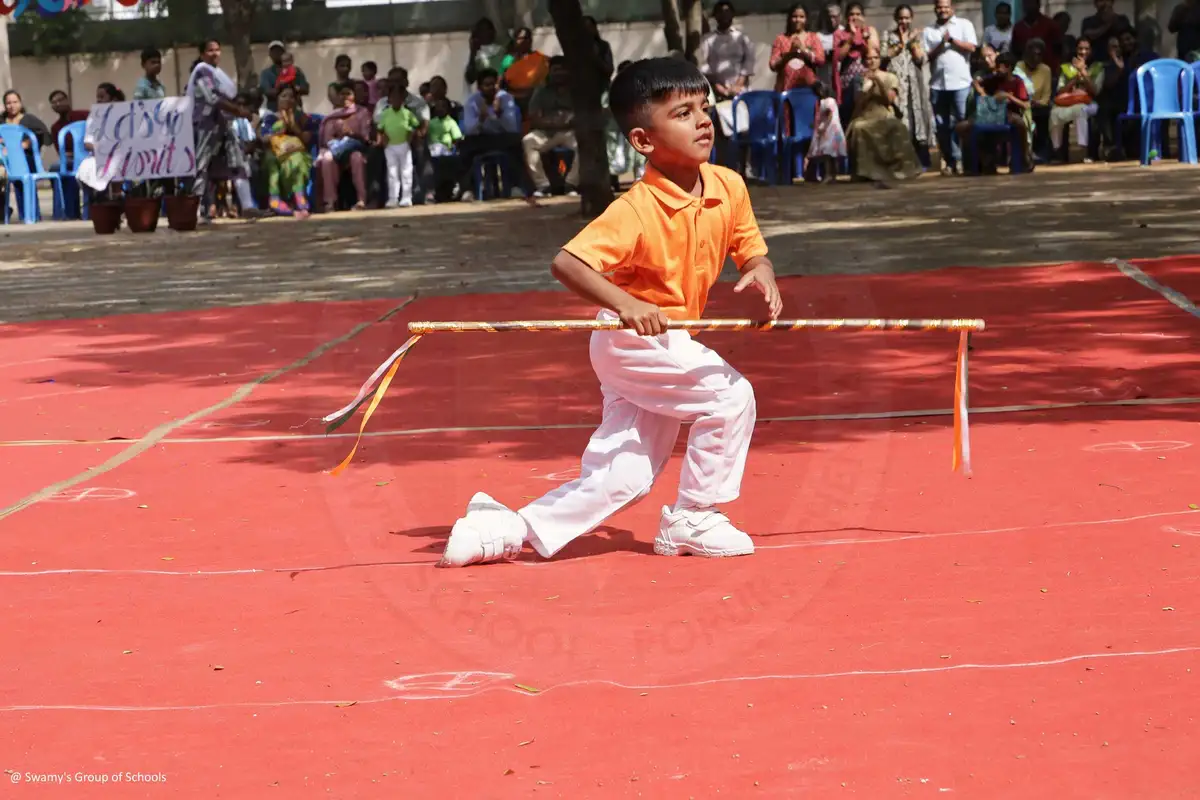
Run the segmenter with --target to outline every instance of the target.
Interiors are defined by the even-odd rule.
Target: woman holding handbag
[[[1098,112],[1096,98],[1103,84],[1104,65],[1099,61],[1089,66],[1088,61],[1091,54],[1091,43],[1086,39],[1081,37],[1076,46],[1074,59],[1069,63],[1062,64],[1060,68],[1061,74],[1058,90],[1055,95],[1050,115],[1049,134],[1053,153],[1058,153],[1063,144],[1064,129],[1069,124],[1074,124],[1076,143],[1082,148],[1089,148],[1089,119]],[[1092,163],[1093,153],[1089,150],[1083,162]]]

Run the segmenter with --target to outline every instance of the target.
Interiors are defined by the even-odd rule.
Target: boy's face
[[[344,88],[339,93],[340,102],[342,107],[348,108],[352,108],[354,105],[355,94],[353,89],[349,88]]]
[[[657,165],[663,166],[696,167],[709,160],[714,138],[713,124],[709,116],[707,95],[702,94],[674,94],[652,103],[643,111],[643,125],[630,130],[629,139],[635,150]]]
[[[345,58],[335,60],[335,71],[339,78],[346,79],[349,75],[352,67],[350,59]]]
[[[497,94],[497,79],[490,76],[479,81],[479,90],[483,98],[489,103],[493,102]]]
[[[445,80],[439,77],[430,80],[429,87],[431,96],[437,101],[446,97],[448,88]]]
[[[66,93],[58,92],[51,99],[51,106],[55,113],[61,115],[65,115],[72,110]]]
[[[161,58],[155,57],[146,60],[143,64],[144,71],[146,76],[151,78],[155,78],[161,73],[162,65]]]
[[[375,79],[377,74],[377,69],[372,65],[363,65],[361,70],[364,80],[370,81]]]
[[[1006,79],[1011,76],[1011,68],[1007,63],[1001,62],[995,65],[995,73],[1003,79]]]
[[[996,24],[1000,29],[1006,29],[1011,23],[1011,10],[1006,7],[998,7],[995,12]]]

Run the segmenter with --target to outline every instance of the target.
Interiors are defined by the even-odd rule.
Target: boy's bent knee
[[[613,459],[604,481],[604,491],[611,500],[619,504],[629,503],[647,494],[653,485],[656,475],[654,468],[644,456],[627,453],[618,453]]]
[[[718,414],[725,417],[738,416],[748,410],[752,411],[757,407],[753,388],[750,382],[744,378],[740,378],[718,394]]]

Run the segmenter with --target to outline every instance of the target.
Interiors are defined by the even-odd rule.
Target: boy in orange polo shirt
[[[541,556],[549,558],[572,540],[595,529],[610,516],[646,495],[671,456],[683,420],[692,422],[675,505],[664,507],[654,548],[657,554],[720,557],[752,554],[753,542],[716,508],[737,498],[755,420],[755,399],[749,382],[714,352],[683,331],[667,329],[668,320],[700,319],[710,290],[729,256],[743,275],[733,291],[753,286],[764,294],[771,319],[779,318],[781,300],[743,179],[731,170],[707,164],[714,137],[708,106],[709,83],[694,66],[672,57],[638,61],[616,75],[610,91],[610,107],[632,147],[650,162],[643,178],[562,249],[551,266],[554,276],[575,293],[601,307],[598,319],[620,319],[628,329],[591,334],[590,360],[601,384],[604,414],[582,457],[581,476],[515,512],[481,492],[472,497],[465,516],[455,523],[440,565],[457,566],[515,558],[527,540]]]

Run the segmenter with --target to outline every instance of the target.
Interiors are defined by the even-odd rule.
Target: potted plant
[[[156,230],[162,205],[161,188],[154,185],[156,181],[141,181],[133,185],[125,198],[124,210],[127,223],[131,231],[135,233],[151,233]]]
[[[188,192],[181,191],[179,181],[167,181],[167,192],[164,199],[169,228],[176,231],[195,231],[197,224],[200,198]]]
[[[114,234],[120,227],[123,210],[123,203],[113,197],[111,184],[102,191],[95,193],[89,205],[88,211],[89,217],[92,222],[95,233],[101,235],[107,235]],[[89,191],[85,186],[84,191]]]

